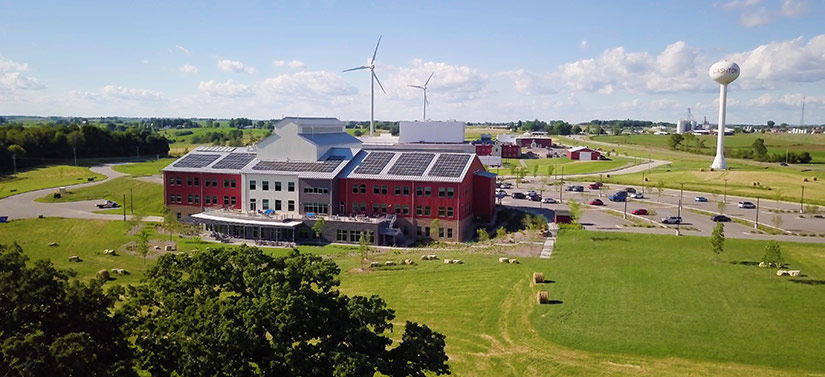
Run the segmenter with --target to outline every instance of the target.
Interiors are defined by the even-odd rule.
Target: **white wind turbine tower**
[[[346,72],[364,69],[369,69],[371,76],[371,106],[370,113],[371,111],[370,120],[370,137],[372,137],[374,133],[374,86],[375,82],[378,82],[380,88],[386,95],[386,92],[377,77],[374,70],[375,66],[374,63],[381,40],[381,36],[379,36],[378,42],[376,45],[374,53],[370,62],[368,66],[362,66],[349,69],[342,71]]]
[[[427,121],[426,120],[426,109],[428,104],[427,95],[427,86],[434,74],[434,72],[432,72],[428,79],[423,86],[415,85],[408,85],[411,87],[421,89],[423,92],[423,120]]]

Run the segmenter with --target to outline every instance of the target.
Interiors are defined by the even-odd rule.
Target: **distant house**
[[[572,148],[567,150],[567,157],[571,160],[577,160],[586,161],[595,160],[599,160],[601,156],[600,152],[591,149],[583,146]]]

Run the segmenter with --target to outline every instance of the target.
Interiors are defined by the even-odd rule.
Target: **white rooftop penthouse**
[[[319,161],[333,148],[345,149],[349,148],[356,149],[361,148],[361,141],[345,132],[345,124],[336,118],[309,118],[287,117],[276,124],[272,135],[257,143],[255,147],[258,159],[262,160],[283,161],[291,160],[304,161]]]

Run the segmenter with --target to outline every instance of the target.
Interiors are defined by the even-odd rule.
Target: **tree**
[[[316,238],[320,239],[325,226],[326,226],[326,222],[324,218],[323,217],[319,217],[316,221],[312,228],[312,229],[315,234]]]
[[[784,260],[781,254],[781,251],[779,243],[773,240],[767,242],[765,249],[765,254],[762,259],[762,261],[769,269],[774,268],[780,268],[784,262]],[[776,274],[771,273],[771,277]]]
[[[767,121],[767,125],[769,128],[773,128],[775,124],[775,122],[771,120],[769,120]]]
[[[496,232],[496,239],[503,240],[507,237],[508,233],[506,229],[502,226],[503,227],[498,228]]]
[[[656,190],[657,188],[657,203],[660,202],[661,195],[663,194],[665,184],[664,180],[660,179],[659,179],[657,183]]]
[[[179,223],[175,215],[173,215],[169,208],[164,206],[162,212],[163,218],[162,227],[166,229],[169,233],[169,240],[172,241],[173,232],[179,228]]]
[[[12,144],[14,145],[11,145],[7,148],[9,153],[13,155],[19,156],[23,156],[26,154],[26,150],[21,146],[16,144]]]
[[[690,132],[687,132],[682,135],[683,137],[683,141],[685,145],[686,149],[690,147],[693,143],[698,150],[698,140],[697,136]]]
[[[710,242],[711,240],[712,249],[715,254],[715,261],[718,261],[718,257],[724,250],[724,238],[725,240],[724,231],[724,224],[720,222],[717,222],[712,232]]]
[[[363,135],[363,132],[359,129],[355,129],[357,130],[354,130],[353,134],[355,137],[359,137]]]
[[[364,268],[364,264],[367,258],[369,251],[369,246],[368,235],[366,231],[363,231],[359,238],[359,251],[361,255],[361,259],[362,271]]]
[[[489,240],[490,239],[489,234],[486,229],[482,228],[478,228],[477,231],[479,242],[484,242]]]
[[[680,144],[683,140],[683,136],[680,134],[671,134],[668,139],[667,142],[670,149],[674,150],[678,149],[678,148]]]
[[[513,171],[516,177],[516,188],[518,188],[518,185],[523,182],[523,178],[525,177],[526,173],[526,168],[517,167],[513,169]]]
[[[16,245],[0,245],[0,331],[0,376],[28,377],[41,376],[138,376],[132,368],[133,355],[129,347],[129,341],[121,329],[123,324],[122,318],[110,315],[118,296],[116,289],[107,293],[102,290],[103,281],[95,279],[87,283],[75,278],[73,271],[55,269],[50,261],[40,260],[30,263],[20,247]]]
[[[433,233],[438,234],[439,234],[440,220],[437,218],[430,223],[431,232],[431,236]]]
[[[136,247],[137,253],[143,257],[144,266],[146,263],[146,258],[149,252],[149,245],[148,241],[149,235],[148,231],[144,228],[139,231],[136,235]]]
[[[717,202],[717,208],[719,213],[722,214],[723,214],[725,209],[726,209],[726,203],[722,201],[718,201],[720,202]]]
[[[547,176],[549,177],[553,175],[554,169],[554,165],[547,165]]]
[[[568,202],[569,211],[571,216],[572,221],[576,222],[580,219],[582,211],[580,205],[576,200],[572,199],[571,198]]]
[[[768,152],[764,139],[760,138],[756,138],[752,144],[752,147],[756,155],[756,159],[761,161],[766,159]]]
[[[779,215],[773,215],[771,219],[771,221],[775,228],[781,230],[781,226],[783,225],[783,218]]]
[[[377,373],[389,376],[420,376],[449,373],[444,336],[426,326],[407,321],[399,342],[393,347],[393,340],[386,335],[393,329],[394,311],[378,296],[347,296],[339,290],[339,267],[331,260],[293,250],[286,257],[273,257],[256,248],[242,246],[236,249],[222,248],[191,254],[166,254],[148,271],[142,284],[126,288],[124,304],[116,312],[130,321],[128,334],[133,340],[140,368],[155,376],[371,376]]]
[[[582,128],[578,125],[573,125],[570,131],[571,134],[579,135],[582,131]],[[559,134],[562,134],[560,131]]]

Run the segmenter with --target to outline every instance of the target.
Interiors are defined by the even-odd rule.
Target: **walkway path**
[[[122,220],[124,215],[116,214],[102,214],[93,212],[100,210],[95,206],[103,200],[89,200],[72,202],[50,203],[41,203],[34,200],[54,193],[56,187],[52,187],[13,195],[0,200],[0,215],[9,216],[9,220],[31,218],[36,218],[40,216],[51,217],[109,220]],[[73,190],[100,184],[114,178],[127,175],[111,169],[112,164],[105,165],[90,167],[92,172],[106,176],[103,180],[66,186]],[[163,221],[159,216],[146,216],[144,221]],[[128,214],[127,219],[132,218]]]

